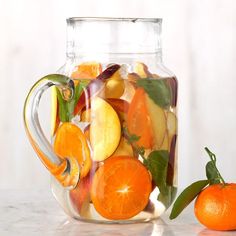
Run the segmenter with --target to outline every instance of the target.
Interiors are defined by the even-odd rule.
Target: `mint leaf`
[[[67,102],[62,96],[62,95],[59,89],[56,87],[57,96],[59,107],[59,118],[61,122],[69,122],[71,118],[70,115],[69,110],[68,112]]]
[[[174,199],[176,192],[176,188],[167,184],[167,171],[169,159],[169,155],[168,151],[162,150],[158,150],[160,151],[154,151],[150,153],[147,159],[144,159],[144,164],[152,174],[152,177],[156,185],[159,189],[160,193],[158,197],[158,200],[162,201],[164,205],[168,208],[170,206]]]
[[[56,87],[57,92],[57,96],[59,105],[59,117],[61,122],[69,122],[74,116],[74,110],[77,103],[83,90],[87,85],[89,82],[86,80],[82,81],[80,81],[78,85],[76,85],[74,90],[73,93],[73,97],[69,100],[68,101],[64,99],[59,89],[57,88]]]
[[[141,156],[144,160],[145,159],[144,154],[145,156],[145,151],[144,147],[141,147],[137,146],[136,142],[140,139],[140,136],[138,136],[134,134],[129,134],[127,127],[123,127],[122,131],[124,135],[127,140],[128,143],[131,144],[132,147],[136,154]]]
[[[166,184],[165,189],[162,190],[158,196],[158,200],[162,202],[166,207],[167,208],[171,205],[175,198],[176,197],[177,189],[176,187],[168,185],[167,186]]]
[[[122,131],[126,137],[129,143],[132,144],[133,142],[137,142],[140,138],[140,136],[138,136],[135,134],[129,134],[127,127],[122,127]]]
[[[189,186],[181,193],[177,199],[174,204],[169,218],[172,219],[174,219],[188,206],[202,190],[204,188],[209,184],[209,181],[207,180],[201,180],[194,183]]]
[[[140,138],[141,137],[134,134],[133,134],[129,136],[129,141],[128,139],[129,143],[137,142]]]
[[[164,150],[159,150],[161,151],[154,151],[149,154],[148,158],[144,160],[144,165],[147,166],[147,167],[151,173],[154,181],[159,188],[161,192],[161,189],[164,189],[166,183],[167,169],[169,157],[169,153],[168,152]]]
[[[159,106],[163,108],[167,108],[170,106],[171,106],[172,101],[172,97],[170,88],[168,85],[167,81],[164,79],[139,79],[141,80],[137,80],[137,85],[138,87],[142,87],[151,99]]]

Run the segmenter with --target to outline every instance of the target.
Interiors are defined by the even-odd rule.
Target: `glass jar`
[[[52,190],[54,195],[67,214],[76,219],[94,222],[123,223],[148,221],[158,217],[169,207],[174,200],[177,188],[177,107],[177,78],[162,64],[161,35],[161,19],[107,18],[71,18],[66,21],[68,25],[67,54],[66,64],[59,69],[58,73],[46,76],[37,82],[32,88],[25,102],[24,113],[25,126],[30,142],[43,163],[52,175]],[[46,140],[39,123],[38,114],[39,101],[43,92],[52,86],[51,128],[52,143]]]

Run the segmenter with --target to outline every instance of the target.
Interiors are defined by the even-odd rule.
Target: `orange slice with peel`
[[[102,71],[102,67],[100,63],[96,62],[86,62],[79,64],[76,68],[74,72],[71,74],[71,78],[76,79],[95,79]]]
[[[58,129],[56,133],[56,135],[54,143],[54,149],[55,153],[63,159],[67,158],[70,159],[76,159],[80,167],[80,176],[81,178],[85,176],[86,176],[90,169],[91,165],[90,151],[87,143],[86,138],[80,128],[75,125],[71,123],[66,122],[61,125]]]
[[[93,179],[91,190],[91,198],[95,208],[99,214],[108,219],[113,220],[123,220],[128,219],[138,214],[145,208],[148,203],[150,193],[152,189],[151,180],[149,173],[143,164],[138,160],[134,158],[127,156],[117,156],[115,157],[111,157],[105,161],[104,165],[101,166],[96,172]]]
[[[149,118],[148,108],[146,102],[146,95],[144,89],[140,88],[137,88],[134,96],[129,106],[129,108],[127,116],[127,122],[128,130],[131,135],[135,135],[139,137],[139,140],[136,142],[138,146],[146,148],[152,148],[153,142],[153,134],[150,117]]]

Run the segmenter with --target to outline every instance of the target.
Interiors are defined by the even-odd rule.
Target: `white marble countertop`
[[[0,190],[0,235],[3,236],[14,235],[21,236],[32,236],[39,235],[45,236],[49,235],[60,236],[113,236],[189,236],[193,235],[202,236],[225,236],[236,235],[236,232],[219,232],[207,230],[195,220],[191,207],[188,208],[177,220],[173,221],[168,220],[168,214],[166,214],[160,219],[148,223],[124,225],[106,225],[86,223],[74,220],[67,217],[54,199],[50,191],[41,190]]]

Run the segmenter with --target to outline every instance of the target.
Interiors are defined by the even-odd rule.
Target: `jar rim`
[[[131,22],[135,23],[136,22],[143,22],[156,23],[160,23],[162,22],[162,18],[136,18],[118,17],[69,17],[71,18],[67,18],[67,22],[70,23],[80,21],[106,21],[104,22],[115,21]]]

